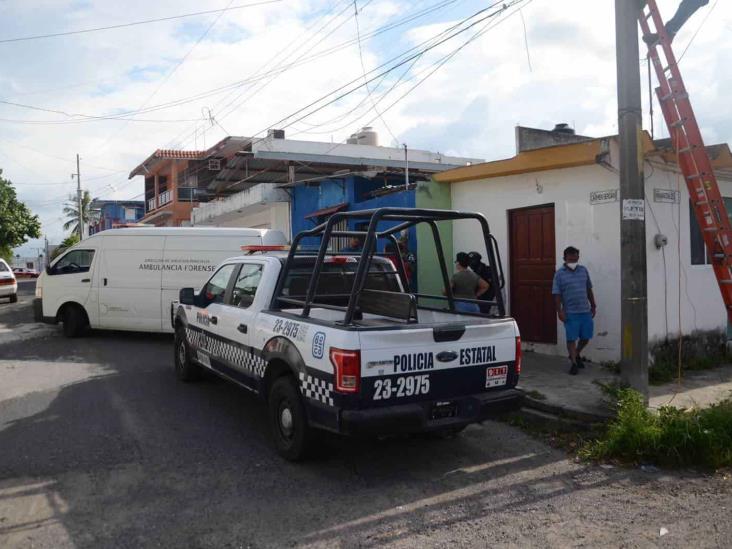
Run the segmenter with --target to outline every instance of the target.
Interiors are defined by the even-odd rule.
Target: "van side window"
[[[207,304],[216,303],[223,303],[227,287],[234,271],[237,266],[236,264],[228,264],[221,267],[211,278],[204,287],[202,294],[204,297]]]
[[[258,264],[243,264],[233,288],[231,299],[231,305],[243,308],[248,308],[253,303],[256,292],[262,276],[263,266]]]
[[[64,255],[52,268],[50,274],[55,275],[71,274],[88,272],[94,256],[94,250],[73,250]]]

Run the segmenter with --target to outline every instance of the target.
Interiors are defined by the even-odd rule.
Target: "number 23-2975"
[[[392,398],[397,398],[420,395],[424,395],[429,393],[430,387],[429,375],[419,375],[415,376],[404,376],[396,378],[391,378],[377,379],[374,384],[374,389],[373,400],[386,400]]]

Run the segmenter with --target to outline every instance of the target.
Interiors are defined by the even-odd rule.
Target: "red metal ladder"
[[[652,33],[651,23],[659,39],[656,43],[648,45],[649,54],[660,84],[656,91],[681,171],[685,179],[696,219],[701,229],[726,308],[730,322],[732,322],[732,228],[702,136],[672,48],[670,38],[666,30],[655,0],[647,0],[647,9],[642,10],[639,19],[644,37]]]

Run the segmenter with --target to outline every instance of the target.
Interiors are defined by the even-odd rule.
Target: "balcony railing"
[[[155,209],[156,205],[155,204],[155,199],[154,197],[147,200],[147,211],[151,211]]]
[[[166,204],[170,202],[171,202],[172,197],[171,196],[171,192],[168,190],[165,191],[159,194],[158,201],[158,205],[161,207]]]

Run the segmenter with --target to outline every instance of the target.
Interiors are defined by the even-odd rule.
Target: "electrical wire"
[[[254,77],[236,81],[192,95],[136,110],[122,111],[114,115],[105,116],[76,113],[71,114],[55,109],[5,101],[6,104],[11,105],[70,116],[101,120],[107,120],[128,117],[183,105],[241,87],[247,84],[255,83],[272,76],[344,49],[354,44],[356,40],[349,40],[333,47],[303,58],[297,62],[271,70]],[[440,2],[410,16],[378,28],[363,37],[370,38],[434,12],[461,0],[450,0]],[[75,121],[56,121],[60,123],[75,123]],[[157,122],[157,120],[146,120],[152,122]],[[198,119],[193,119],[189,121],[198,121]],[[166,119],[159,122],[167,122]]]
[[[355,13],[354,16],[357,40],[359,57],[363,75],[366,94],[379,118],[395,142],[398,144],[399,140],[395,135],[382,115],[379,111],[371,93],[371,91],[366,80],[366,69],[363,54],[363,50],[361,40],[357,0],[353,0]]]
[[[255,137],[272,127],[287,127],[322,110],[326,107],[353,93],[364,86],[366,82],[370,83],[423,55],[427,52],[482,23],[496,16],[504,13],[510,8],[523,3],[530,3],[532,0],[514,0],[510,2],[496,2],[464,19],[436,36],[444,36],[438,40],[430,39],[407,51],[412,51],[416,48],[430,42],[433,42],[416,53],[408,56],[382,72],[351,89],[346,89],[361,80],[362,76],[339,87],[276,122],[257,132],[249,140],[249,145],[253,145],[265,139]],[[431,72],[405,94],[389,106],[389,109],[393,107],[421,83],[434,73],[469,43],[488,30],[483,28],[455,50],[443,58]],[[367,75],[375,72],[394,60],[405,55],[401,54],[366,73]],[[463,26],[477,16],[482,15],[502,3],[501,8]],[[297,119],[291,120],[298,115],[302,115]]]
[[[174,20],[205,15],[216,13],[220,14],[226,11],[241,9],[282,2],[284,0],[264,0],[258,2],[228,7],[222,9],[210,10],[172,16],[144,20],[121,24],[77,30],[29,36],[0,39],[0,44],[51,38],[82,34],[129,27],[141,25]]]
[[[185,54],[174,66],[158,84],[154,90],[147,98],[138,109],[139,110],[144,108],[162,88],[169,80],[172,76],[187,60],[190,55],[204,39],[212,29],[229,9],[232,5],[234,0],[229,0],[228,4],[218,14],[206,28],[193,45]],[[97,147],[95,151],[91,156],[93,159],[95,154],[101,150],[105,149],[108,144],[115,135],[119,135],[120,127],[117,132],[110,135],[101,145]]]
[[[714,4],[710,8],[704,18],[679,57],[677,61],[677,65],[681,62],[687,52],[699,33],[714,10],[718,4],[718,0],[715,0]]]

